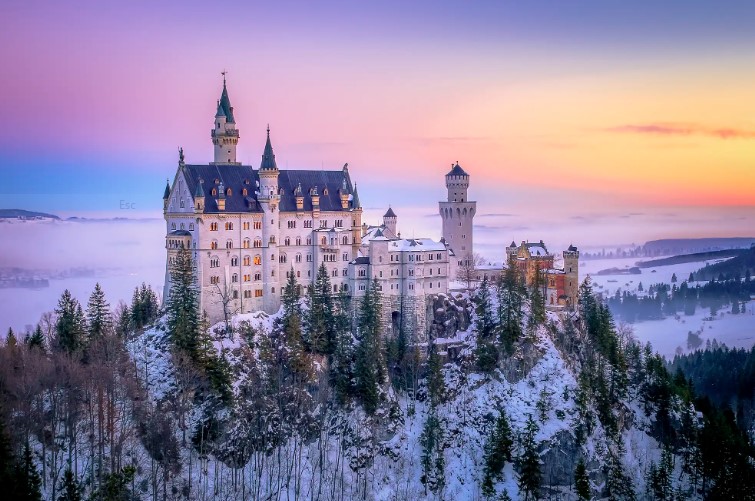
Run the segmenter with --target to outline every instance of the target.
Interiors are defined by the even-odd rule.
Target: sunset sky
[[[159,215],[164,180],[175,172],[178,145],[184,146],[188,163],[210,162],[213,153],[209,133],[222,84],[220,72],[227,68],[229,92],[240,131],[239,160],[258,166],[268,122],[279,167],[338,169],[347,161],[366,205],[430,209],[443,193],[442,176],[456,160],[473,176],[471,194],[488,213],[534,211],[559,217],[612,212],[655,214],[689,209],[695,214],[732,209],[741,217],[724,232],[744,235],[755,223],[755,139],[755,2],[636,1],[312,2],[191,2],[43,2],[8,0],[0,4],[0,170],[0,206],[57,212],[117,211],[121,199]]]

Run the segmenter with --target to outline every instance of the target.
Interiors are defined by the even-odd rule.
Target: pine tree
[[[442,431],[441,424],[433,408],[427,418],[420,439],[422,450],[421,462],[423,471],[421,482],[433,492],[441,491],[445,483],[445,465],[444,452],[442,444]]]
[[[109,305],[106,300],[103,292],[99,283],[96,283],[95,288],[89,299],[87,307],[87,320],[89,328],[89,339],[92,340],[100,339],[111,332],[112,328],[112,319]]]
[[[27,442],[24,447],[23,455],[20,462],[16,464],[14,487],[14,495],[11,499],[22,501],[42,501],[41,488],[41,479],[35,465],[30,447]]]
[[[428,348],[427,377],[428,394],[430,401],[431,407],[437,407],[443,401],[445,394],[445,382],[442,370],[442,361],[437,351],[437,347],[431,339]]]
[[[195,362],[198,356],[197,345],[201,321],[198,294],[195,276],[195,269],[190,249],[181,248],[177,253],[174,261],[170,269],[171,283],[167,305],[168,326],[171,337],[175,347],[187,353]],[[142,313],[132,312],[140,321],[145,318]],[[143,311],[140,301],[137,299],[137,309],[141,312]]]
[[[306,330],[305,345],[307,349],[315,353],[326,354],[332,354],[335,334],[334,304],[331,284],[325,264],[321,262],[314,284],[309,288],[308,299],[309,306],[306,321]]]
[[[675,283],[679,280],[678,279],[675,273],[672,273],[671,282],[671,283]]]
[[[13,329],[9,327],[6,337],[6,346],[10,347],[14,347],[18,345],[17,340],[15,335]]]
[[[537,449],[537,445],[535,441],[535,436],[538,432],[538,428],[531,414],[528,418],[521,444],[522,452],[519,458],[519,474],[518,483],[520,491],[525,493],[524,501],[537,499],[541,483],[541,469],[540,458]]]
[[[690,272],[690,274],[688,278],[688,282],[690,283],[694,281],[694,276],[693,272]]]
[[[384,382],[385,370],[380,339],[380,310],[381,312],[379,285],[375,278],[362,299],[359,314],[360,341],[356,351],[355,371],[356,391],[366,411],[370,414],[374,413],[379,402],[380,394],[379,386]]]
[[[535,277],[532,286],[532,290],[530,296],[531,309],[530,312],[530,327],[534,327],[543,323],[546,317],[545,312],[545,299],[543,293],[544,279],[542,270],[538,267],[535,271]]]
[[[591,489],[589,479],[584,461],[581,457],[575,469],[574,480],[576,493],[579,501],[589,501],[591,498]]]
[[[32,335],[28,339],[28,345],[30,349],[34,349],[38,348],[39,349],[44,350],[44,336],[40,325],[38,323]]]
[[[485,495],[489,497],[493,495],[495,491],[494,486],[494,481],[501,479],[501,473],[506,462],[510,462],[512,458],[513,443],[512,434],[504,409],[500,407],[498,416],[496,420],[495,426],[486,444],[484,452],[484,474],[482,488]]]
[[[82,499],[81,487],[75,477],[69,464],[64,473],[63,483],[61,487],[61,493],[57,501],[81,501]]]
[[[0,487],[12,491],[12,487],[14,482],[16,466],[16,460],[12,448],[11,442],[6,430],[4,414],[0,408]]]
[[[510,263],[498,286],[498,308],[497,312],[498,322],[498,337],[500,341],[507,353],[512,354],[514,343],[520,339],[522,334],[522,318],[523,314],[522,309],[524,301],[524,289],[518,272],[517,272],[514,264]]]
[[[63,293],[59,301],[55,312],[57,316],[56,329],[57,345],[65,352],[71,354],[83,347],[86,331],[86,325],[83,311],[79,302],[71,296],[70,292],[66,289]]]
[[[491,298],[489,283],[486,275],[473,296],[473,301],[475,305],[475,312],[477,317],[476,324],[476,331],[479,339],[486,339],[490,337],[494,331],[495,326],[494,323]]]
[[[644,288],[642,282],[639,282],[638,289],[636,289],[640,292],[643,292],[644,290]],[[618,293],[618,290],[617,291]]]

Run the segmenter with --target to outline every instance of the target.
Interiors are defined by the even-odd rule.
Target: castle
[[[357,189],[346,164],[340,171],[278,169],[269,126],[259,168],[241,164],[235,159],[239,134],[225,80],[210,134],[214,149],[214,161],[208,164],[188,164],[181,150],[175,177],[166,186],[163,198],[167,252],[164,297],[168,296],[171,285],[170,266],[180,248],[191,249],[195,261],[201,308],[213,323],[226,315],[258,311],[275,312],[280,308],[282,291],[289,273],[294,273],[301,287],[312,284],[322,263],[327,270],[334,293],[344,291],[356,299],[364,295],[371,280],[376,279],[382,292],[385,323],[390,331],[400,328],[423,330],[426,295],[449,291],[450,267],[458,264],[451,242],[471,251],[472,215],[466,197],[467,176],[457,164],[446,177],[449,201],[440,204],[448,213],[448,220],[460,226],[444,242],[423,238],[402,239],[397,229],[397,215],[389,207],[380,226],[362,225],[362,208]],[[465,177],[465,188],[458,186]]]
[[[178,166],[172,182],[167,183],[163,197],[167,252],[164,297],[168,297],[171,285],[170,267],[180,249],[190,249],[195,263],[201,309],[213,323],[233,314],[260,311],[274,313],[280,308],[282,292],[290,273],[294,273],[302,289],[313,283],[321,263],[326,268],[334,293],[345,292],[356,300],[365,294],[371,280],[377,280],[382,296],[384,324],[389,335],[403,328],[424,339],[429,295],[448,292],[459,268],[473,263],[473,220],[477,205],[467,197],[470,177],[457,162],[446,175],[447,200],[439,203],[443,237],[439,242],[426,238],[401,239],[396,213],[389,207],[378,227],[362,223],[362,204],[346,163],[341,170],[279,170],[268,127],[260,164],[258,169],[237,162],[236,149],[240,138],[225,79],[210,133],[214,151],[214,161],[207,164],[187,164],[180,149]],[[575,304],[576,297],[569,288],[576,283],[577,262],[573,263],[574,272],[558,274],[551,259],[545,268],[553,282],[553,299],[558,304]],[[517,258],[526,263],[530,258],[526,247]]]
[[[577,305],[578,297],[579,281],[578,277],[579,255],[578,249],[572,245],[563,252],[563,268],[555,268],[554,263],[554,255],[549,253],[542,240],[537,243],[522,242],[518,247],[512,240],[512,244],[505,249],[508,260],[508,266],[515,266],[524,280],[525,286],[532,287],[538,284],[542,287],[542,291],[546,307],[572,307]]]

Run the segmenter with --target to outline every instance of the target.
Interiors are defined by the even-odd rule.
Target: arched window
[[[253,244],[255,248],[261,248],[262,246],[262,240],[258,238],[257,237],[254,241],[254,244]]]
[[[231,258],[231,266],[238,266],[238,257],[235,257],[235,256]]]
[[[347,245],[348,243],[348,236],[344,236],[342,240],[343,245]]]
[[[217,196],[217,189],[215,188],[214,187],[211,191],[212,196]]]
[[[251,264],[251,260],[250,256],[246,255],[248,256],[244,256],[243,261],[243,265],[246,266],[250,266]]]
[[[218,247],[218,242],[215,240],[214,239],[211,243],[211,249],[217,249]]]
[[[245,188],[242,189],[242,194],[244,197],[248,196],[248,190]]]
[[[234,273],[232,276],[232,281],[233,283],[237,283],[238,281],[238,274]]]
[[[327,240],[325,236],[324,235],[321,239],[321,245],[325,245],[327,244]],[[175,230],[175,226],[174,224],[174,228]]]
[[[231,249],[233,248],[233,244],[232,240],[227,240],[226,245],[226,249]]]
[[[171,229],[174,230],[176,230],[176,224],[174,223],[171,224]]]
[[[284,245],[286,246],[290,246],[290,238],[288,237],[286,237],[284,241]]]
[[[243,248],[247,249],[251,247],[250,246],[251,242],[249,238],[245,238],[243,242]]]
[[[189,231],[194,231],[194,225],[195,224],[191,223],[189,225]]]
[[[299,253],[297,253],[295,259],[295,260],[297,263],[301,263],[302,261],[302,255]]]
[[[299,246],[301,245],[301,237],[297,237],[296,240],[296,245]]]
[[[254,258],[254,264],[257,265],[261,265],[261,256],[259,255],[255,255]]]

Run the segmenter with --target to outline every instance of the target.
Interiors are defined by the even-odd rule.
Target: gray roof
[[[267,132],[267,138],[263,153],[261,162],[260,167],[261,170],[278,170],[277,165],[275,160],[275,156],[271,145],[270,134],[270,129],[268,125]]]
[[[172,236],[191,236],[190,232],[186,230],[173,230],[167,235]]]
[[[370,262],[369,257],[364,256],[360,256],[353,260],[352,263],[359,265],[360,264],[369,264]]]
[[[189,191],[196,197],[198,190],[204,194],[206,202],[204,212],[211,213],[224,212],[228,213],[249,212],[261,212],[261,207],[258,202],[257,195],[259,176],[258,171],[247,165],[221,164],[210,164],[208,165],[185,165],[184,170]],[[301,184],[304,197],[304,211],[312,211],[311,197],[309,193],[311,188],[317,187],[319,193],[320,211],[342,211],[342,207],[339,192],[345,179],[348,190],[352,191],[352,183],[347,170],[328,171],[314,170],[279,170],[278,184],[281,191],[279,209],[285,212],[297,212],[295,190]],[[218,188],[221,182],[226,189],[231,188],[231,194],[226,196],[225,211],[218,211],[216,201],[218,197],[211,194],[213,188]],[[346,211],[359,207],[353,203],[359,200],[355,198],[350,201]],[[243,189],[247,189],[247,194],[243,195]],[[199,179],[204,181],[201,185]]]
[[[361,206],[357,189],[357,186],[355,182],[353,192],[353,198],[351,202],[352,208],[361,208]]]
[[[219,103],[218,110],[216,116],[225,116],[228,123],[236,123],[233,114],[233,108],[231,105],[228,95],[225,78],[223,84],[223,89]],[[223,114],[220,115],[222,109]]]
[[[170,182],[166,180],[166,187],[164,191],[164,194],[163,199],[166,200],[169,198],[170,194]]]
[[[388,210],[383,216],[384,218],[391,217],[395,218],[397,217],[395,213],[392,209],[390,206]]]
[[[447,176],[468,176],[468,175],[458,163],[457,161],[456,163],[448,173]]]

